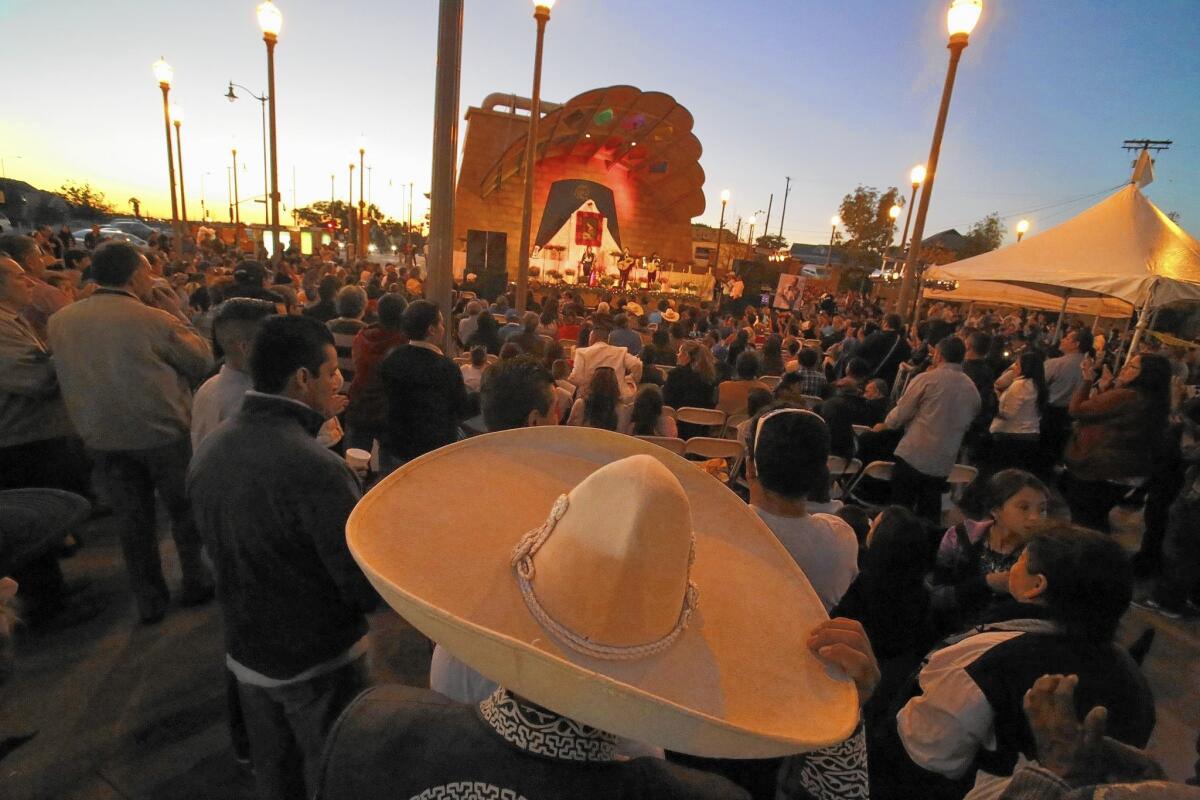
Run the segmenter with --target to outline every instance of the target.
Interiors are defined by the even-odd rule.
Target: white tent
[[[1200,301],[1200,243],[1158,209],[1132,182],[1091,208],[1053,228],[1008,247],[928,270],[926,278],[939,281],[997,281],[1024,287],[1063,298],[1072,295],[1113,297],[1138,308],[1149,309],[1181,301]]]
[[[1062,312],[1063,308],[1063,296],[1025,286],[1018,286],[997,281],[963,280],[957,281],[955,289],[934,289],[926,286],[923,293],[925,299],[958,302],[976,302],[986,305],[1000,305],[1042,311]],[[1115,298],[1095,295],[1085,296],[1080,291],[1079,296],[1072,296],[1067,300],[1066,313],[1084,316],[1096,316],[1125,319],[1131,315],[1132,308],[1129,304]]]
[[[539,266],[543,275],[546,270],[554,269],[564,273],[568,268],[577,270],[588,246],[576,243],[576,232],[578,212],[601,213],[593,200],[589,199],[583,202],[570,215],[567,220],[539,251],[532,255],[530,263]],[[595,258],[595,269],[600,270],[600,275],[617,274],[616,264],[617,258],[612,254],[621,250],[610,232],[610,224],[608,218],[601,218],[601,246],[592,248]],[[573,283],[583,277],[577,274],[574,280],[567,281]]]

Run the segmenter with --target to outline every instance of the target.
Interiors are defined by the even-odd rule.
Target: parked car
[[[803,276],[819,280],[829,280],[832,276],[830,271],[827,267],[815,265],[807,264],[802,267],[801,272]]]
[[[148,240],[149,236],[157,230],[140,220],[125,218],[118,218],[107,221],[105,227],[117,229],[140,238],[144,240]]]
[[[148,242],[140,237],[116,228],[106,227],[101,227],[100,232],[106,239],[123,241],[138,247],[148,247]],[[84,228],[72,232],[78,242],[81,246],[84,241],[84,237],[91,232],[91,228]]]

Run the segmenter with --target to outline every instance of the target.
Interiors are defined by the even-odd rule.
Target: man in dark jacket
[[[388,423],[382,439],[386,472],[400,464],[457,440],[459,423],[471,416],[472,408],[460,369],[435,345],[445,337],[444,317],[436,303],[418,299],[407,306],[402,319],[402,326],[409,339],[408,343],[395,347],[379,366],[380,376],[388,398]]]
[[[872,409],[863,395],[864,385],[870,370],[866,362],[859,358],[853,358],[847,364],[846,377],[835,384],[835,393],[821,405],[819,412],[826,422],[830,435],[830,454],[852,459],[855,454],[855,440],[852,425],[870,426],[878,422]]]
[[[869,335],[858,349],[856,354],[867,362],[871,368],[870,378],[881,378],[887,381],[890,386],[895,380],[900,364],[908,360],[911,355],[911,349],[905,338],[902,318],[897,314],[889,314],[884,320],[884,329]]]
[[[307,797],[324,739],[339,713],[366,684],[367,623],[364,613],[373,609],[379,599],[349,554],[344,533],[346,520],[360,497],[358,482],[344,462],[314,439],[323,422],[344,407],[344,398],[336,393],[337,356],[327,327],[311,317],[283,316],[267,318],[255,339],[250,361],[255,390],[247,392],[240,413],[206,438],[193,459],[188,486],[197,522],[216,566],[218,595],[225,625],[226,664],[236,677],[260,797],[275,800]]]

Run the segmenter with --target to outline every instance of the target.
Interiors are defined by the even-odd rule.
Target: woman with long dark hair
[[[762,375],[783,376],[785,366],[782,352],[782,337],[777,334],[770,334],[765,339],[761,355]]]
[[[1020,355],[1013,368],[1014,381],[999,396],[998,409],[990,427],[991,442],[985,468],[988,475],[1009,468],[1020,468],[1043,476],[1046,472],[1041,443],[1041,420],[1048,402],[1048,393],[1042,356],[1033,350]]]
[[[1094,360],[1088,356],[1081,364],[1082,381],[1070,403],[1069,412],[1076,424],[1064,455],[1067,468],[1063,481],[1063,490],[1075,522],[1103,531],[1108,530],[1108,513],[1138,482],[1154,474],[1154,460],[1168,444],[1168,421],[1172,373],[1169,361],[1161,355],[1144,353],[1128,360],[1115,379],[1107,369],[1096,383]],[[1098,393],[1091,396],[1094,382]]]
[[[592,427],[615,431],[621,430],[629,412],[629,407],[621,402],[620,387],[614,371],[611,367],[597,367],[594,372],[582,398],[575,400],[567,423],[569,425]]]
[[[478,322],[476,330],[470,335],[464,344],[469,349],[478,345],[484,347],[490,355],[498,355],[502,344],[499,337],[498,326],[494,317],[489,313],[485,312],[478,315]]]
[[[624,432],[637,436],[653,436],[674,437],[678,436],[676,421],[671,417],[663,413],[664,404],[661,390],[656,385],[648,384],[640,388],[634,401],[630,415],[630,420]]]

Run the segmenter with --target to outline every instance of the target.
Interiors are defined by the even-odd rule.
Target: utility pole
[[[769,236],[770,221],[773,203],[773,193],[770,193],[766,219],[763,226],[764,236]]]
[[[779,235],[782,240],[783,237],[783,232],[784,220],[786,213],[787,200],[790,192],[790,177],[785,177],[786,182],[785,191],[781,213]]]

